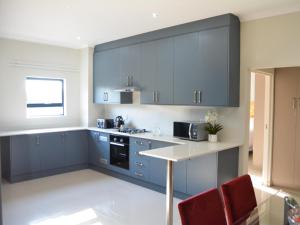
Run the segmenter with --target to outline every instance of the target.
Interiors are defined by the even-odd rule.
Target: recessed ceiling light
[[[157,18],[158,14],[156,13],[152,13],[152,17],[155,18]]]
[[[76,39],[79,40],[82,38],[79,36],[77,36]]]

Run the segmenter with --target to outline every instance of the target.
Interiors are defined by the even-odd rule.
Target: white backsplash
[[[223,124],[224,130],[220,134],[220,140],[232,141],[241,135],[237,134],[239,126],[236,122],[236,116],[239,108],[220,108],[222,107],[214,108],[209,107],[187,106],[172,106],[144,105],[140,105],[138,101],[134,101],[134,104],[128,105],[105,105],[105,118],[114,118],[120,115],[125,119],[126,126],[134,127],[139,128],[143,128],[148,130],[153,131],[159,128],[162,134],[167,135],[173,135],[173,121],[204,121],[205,115],[208,110],[216,110],[219,115],[219,122]]]

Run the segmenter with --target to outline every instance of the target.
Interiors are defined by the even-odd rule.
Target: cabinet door
[[[201,93],[201,96],[198,96],[198,104],[206,106],[225,106],[229,104],[228,99],[228,84],[229,80],[228,69],[228,57],[229,35],[229,27],[223,27],[215,29],[206,30],[199,32],[199,43],[198,66],[198,70],[197,78],[193,79],[198,83],[198,89]]]
[[[167,174],[166,168],[167,162],[166,160],[149,157],[150,164],[149,181],[155,184],[160,185],[164,187],[166,186],[166,172]],[[174,190],[179,192],[186,193],[186,162],[182,161],[184,162],[174,162]],[[153,141],[152,142],[152,149],[159,148],[160,148],[171,146],[176,144],[174,144],[165,142]]]
[[[188,34],[182,35],[174,37],[174,104],[181,105],[197,105],[196,99],[196,95],[195,91],[199,90],[201,84],[199,81],[199,33],[190,33]]]
[[[300,68],[297,68],[296,74],[297,72],[298,76],[298,90],[297,88],[298,96],[298,106],[297,115],[296,134],[296,143],[295,154],[294,165],[295,163],[294,172],[294,182],[295,188],[299,189],[300,187],[300,179],[299,166],[297,165],[300,165],[300,139],[299,141],[300,133]]]
[[[191,195],[192,195],[205,191],[209,189],[214,188],[217,186],[217,154],[211,154],[209,155],[201,156],[201,157],[193,159],[187,161],[187,193]]]
[[[151,149],[151,144],[153,143],[149,140],[136,138],[130,138],[130,170],[131,176],[132,176],[137,179],[146,180],[144,181],[149,181],[149,174],[150,170],[149,165],[150,157],[144,156],[139,154],[140,151],[143,151]]]
[[[109,164],[109,134],[96,132],[97,131],[90,131],[88,137],[89,141],[88,145],[89,153],[89,163],[95,166],[107,167]]]
[[[142,44],[141,69],[141,104],[173,104],[173,39],[171,38],[149,42]]]
[[[120,71],[121,77],[121,81],[123,86],[128,86],[132,85],[135,86],[140,87],[140,83],[141,65],[141,46],[142,45],[138,44],[136,45],[132,45],[120,48],[120,62],[121,67]]]
[[[113,91],[115,89],[121,87],[120,70],[120,53],[119,49],[113,49],[100,52],[96,52],[94,55],[94,100],[95,103],[118,103],[120,99],[120,93]]]
[[[47,134],[42,134],[38,136],[39,141],[38,147],[40,151],[41,161],[41,168],[44,170],[54,169],[61,168],[65,166],[65,148],[64,137],[64,133],[49,133]]]
[[[71,131],[65,133],[66,159],[66,165],[69,166],[74,165],[87,164],[88,160],[88,143],[86,131]]]
[[[29,135],[22,135],[18,136],[12,136],[11,139],[11,175],[18,175],[35,172],[39,171],[41,166],[40,161],[40,153],[38,148],[37,147],[38,141],[36,137],[37,136]]]

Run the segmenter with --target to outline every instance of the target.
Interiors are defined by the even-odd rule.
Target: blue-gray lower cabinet
[[[95,131],[89,131],[88,140],[88,154],[89,162],[92,166],[96,166],[105,167],[105,168],[109,167],[109,162],[110,158],[109,153],[109,134]]]
[[[64,138],[65,143],[65,147],[66,165],[71,166],[73,165],[86,164],[88,163],[88,144],[87,131],[69,131],[71,132],[66,132]]]
[[[152,141],[144,139],[136,138],[130,138],[130,170],[131,176],[132,176],[137,179],[140,179],[145,181],[149,181],[149,174],[150,170],[149,165],[150,161],[150,157],[140,155],[139,152],[151,149]]]
[[[215,187],[217,186],[217,153],[213,153],[211,154],[192,159],[187,161],[187,193],[191,195],[193,195]]]
[[[2,158],[2,176],[11,182],[15,182],[65,172],[83,168],[87,168],[88,162],[87,158],[88,150],[87,135],[85,131],[71,131],[69,132],[48,133],[28,135],[21,135],[1,138]]]
[[[41,166],[41,170],[49,170],[54,169],[61,168],[64,166],[65,162],[65,133],[47,133],[49,134],[45,134],[37,135],[37,149],[39,150],[40,154]]]
[[[6,161],[2,164],[7,166],[3,171],[8,175],[14,176],[19,175],[36,172],[40,170],[41,168],[40,156],[40,152],[37,146],[37,140],[35,135],[22,135],[18,136],[14,136],[10,138],[2,139],[6,141],[6,146],[10,147],[10,152],[9,149],[3,148],[3,160]]]

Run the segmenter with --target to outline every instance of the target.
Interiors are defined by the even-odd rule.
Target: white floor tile
[[[106,175],[90,170],[83,170],[76,172],[63,174],[24,182],[13,184],[4,183],[3,188],[3,215],[4,225],[165,225],[165,195]],[[174,203],[174,225],[180,225],[179,217],[177,207],[179,200],[175,198]]]

